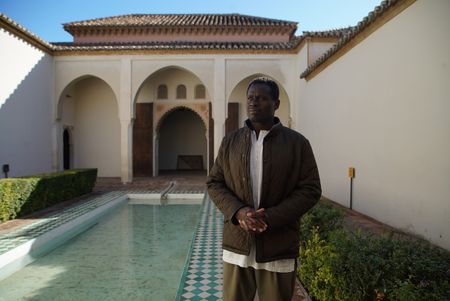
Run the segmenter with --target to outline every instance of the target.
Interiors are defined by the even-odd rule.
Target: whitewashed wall
[[[49,55],[0,28],[0,132],[0,165],[10,164],[10,172],[7,176],[20,176],[51,171],[51,100],[53,96],[53,58]],[[0,177],[4,177],[4,173],[0,173]]]
[[[118,110],[118,104],[112,89],[105,82],[98,78],[92,77],[88,77],[77,82],[67,90],[71,91],[70,98],[64,98],[62,105],[62,117],[61,122],[63,127],[70,127],[72,136],[73,160],[75,168],[98,168],[98,175],[101,177],[120,177],[120,124]]]
[[[318,162],[325,196],[344,205],[349,206],[349,180],[346,169],[350,166],[356,167],[356,177],[354,181],[354,209],[395,227],[423,236],[450,250],[450,117],[450,36],[448,32],[450,25],[450,2],[445,0],[418,1],[384,25],[355,47],[308,82],[300,82],[301,100],[298,113],[300,128],[312,143]]]

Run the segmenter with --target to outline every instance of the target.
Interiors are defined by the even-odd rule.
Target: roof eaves
[[[4,14],[0,12],[0,26],[11,33],[19,37],[25,41],[29,43],[50,54],[52,53],[53,49],[53,45],[33,33]]]
[[[181,41],[177,42],[154,42],[132,43],[128,43],[124,42],[120,43],[99,43],[85,44],[69,43],[65,42],[61,43],[54,43],[53,46],[56,53],[83,51],[91,52],[102,51],[117,51],[152,50],[236,50],[255,49],[263,51],[268,50],[291,51],[295,50],[299,42],[299,39],[295,39],[289,42],[271,43],[261,43],[249,42],[245,43],[241,42],[185,42]]]
[[[349,27],[337,28],[328,30],[320,31],[303,31],[303,35],[301,36],[310,37],[315,37],[326,38],[333,37],[340,38],[344,36],[346,34],[352,31],[355,27],[356,26],[347,26]]]
[[[300,76],[302,79],[308,76],[320,66],[323,64],[341,49],[375,21],[376,20],[384,15],[389,9],[397,4],[404,3],[408,4],[408,2],[414,3],[417,0],[384,0],[381,4],[377,6],[365,17],[355,26],[351,28],[348,32],[343,35],[338,42],[334,45],[314,62],[310,65],[307,68]]]

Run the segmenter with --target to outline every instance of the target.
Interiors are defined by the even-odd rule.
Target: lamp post
[[[353,179],[355,176],[355,168],[351,167],[349,167],[348,170],[348,175],[350,179],[350,208],[352,211],[353,207]]]
[[[5,178],[8,178],[8,173],[10,169],[9,168],[9,164],[5,164],[2,166],[2,170],[5,175]]]

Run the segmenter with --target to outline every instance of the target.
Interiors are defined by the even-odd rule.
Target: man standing
[[[223,248],[224,274],[223,301],[238,301],[253,300],[257,290],[261,301],[291,300],[294,291],[296,261],[299,249],[299,218],[316,204],[321,195],[320,179],[311,146],[306,138],[297,132],[283,126],[274,114],[279,107],[279,88],[275,82],[267,78],[258,78],[250,82],[247,91],[247,107],[248,119],[243,127],[225,137],[222,142],[215,163],[210,172],[207,182],[209,196],[224,215]]]

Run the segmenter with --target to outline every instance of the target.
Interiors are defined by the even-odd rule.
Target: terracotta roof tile
[[[349,27],[349,30],[343,34],[339,41],[307,68],[300,76],[300,78],[304,78],[313,72],[317,68],[322,64],[335,53],[361,32],[378,18],[384,14],[388,9],[401,0],[384,0],[381,4],[377,6],[365,17],[354,27]]]
[[[29,41],[31,41],[38,45],[45,50],[49,52],[51,52],[53,46],[49,43],[30,31],[10,18],[4,14],[0,12],[0,25],[1,25],[9,30],[21,35]]]
[[[348,26],[350,27],[339,28],[321,31],[303,31],[302,37],[333,37],[340,38],[352,31],[354,28],[354,26]]]
[[[124,15],[86,20],[67,23],[63,24],[66,30],[83,27],[89,28],[94,27],[117,27],[130,26],[134,27],[169,26],[289,26],[296,27],[298,23],[288,21],[250,16],[238,14],[131,14],[129,15]]]
[[[85,43],[51,43],[56,51],[106,51],[129,50],[241,50],[245,49],[260,50],[294,50],[300,41],[300,37],[294,37],[288,42],[268,43],[246,42],[187,42],[183,41],[177,42],[158,42],[128,43],[124,42],[106,43],[93,43],[89,44]]]

